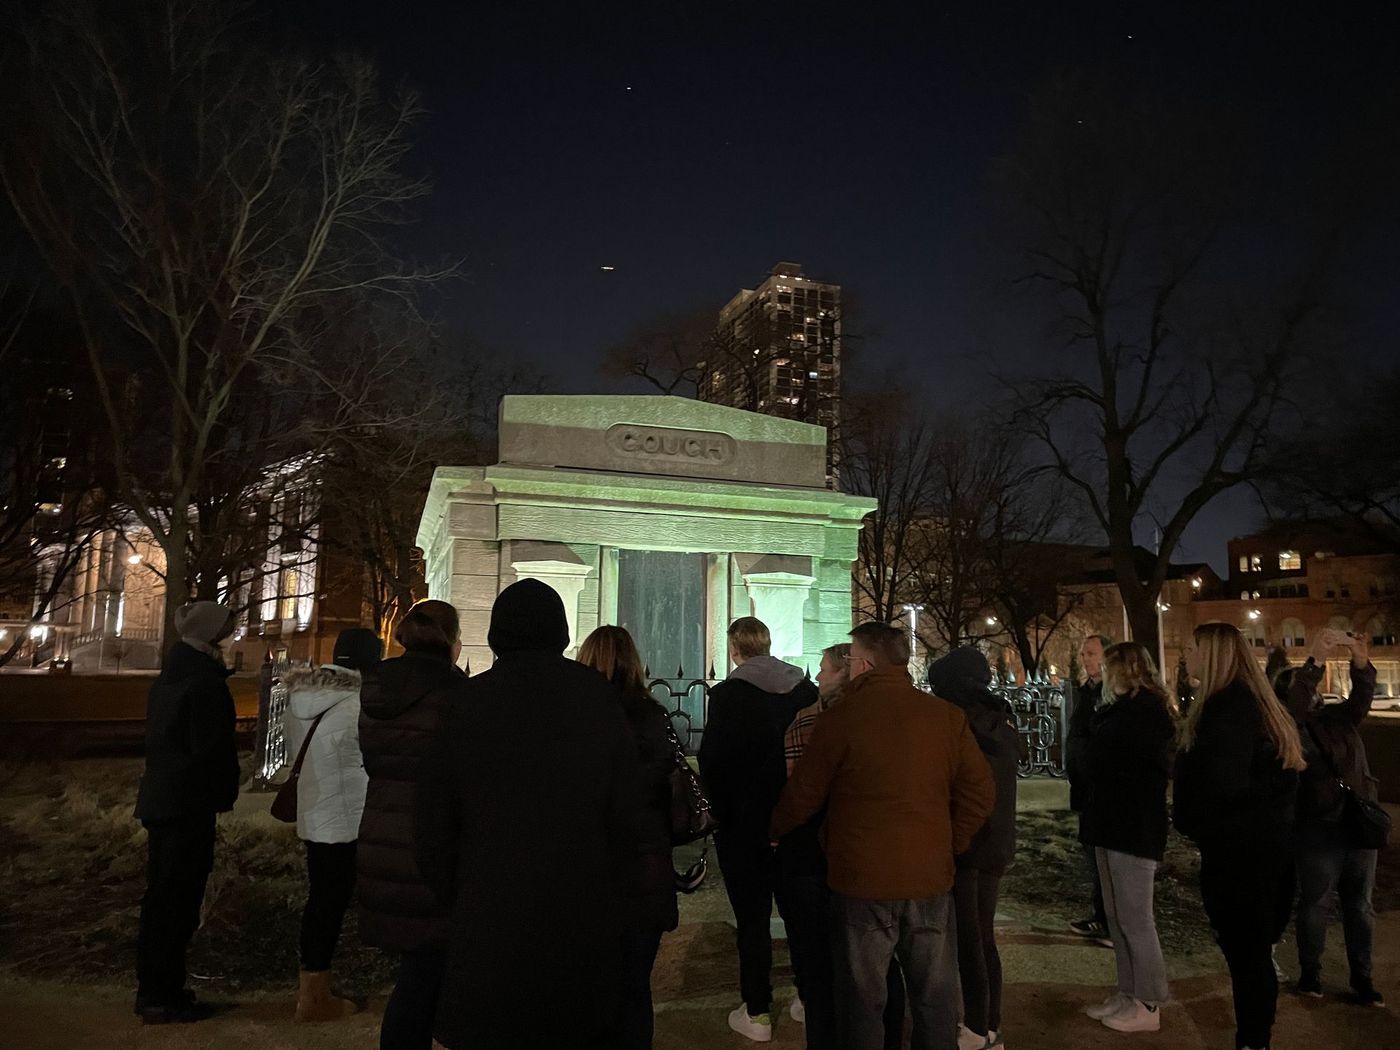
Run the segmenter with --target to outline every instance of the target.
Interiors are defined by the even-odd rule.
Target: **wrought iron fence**
[[[250,785],[253,790],[269,790],[273,785],[273,779],[287,760],[284,718],[288,696],[285,680],[290,664],[286,649],[279,649],[274,653],[270,651],[262,666],[257,727],[254,749],[252,781]]]
[[[1017,771],[1021,777],[1046,776],[1061,778],[1065,776],[1063,742],[1066,713],[1066,693],[1064,687],[1042,674],[1027,677],[1018,685],[1012,673],[1003,680],[993,677],[990,689],[1008,702],[1014,713],[1021,740],[1021,753]]]
[[[646,672],[649,692],[667,711],[678,738],[688,754],[693,755],[698,751],[708,716],[709,692],[716,681],[713,667],[706,678],[687,678],[682,667],[674,678],[652,678],[648,668]]]

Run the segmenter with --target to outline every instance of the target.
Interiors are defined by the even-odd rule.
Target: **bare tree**
[[[852,396],[847,402],[839,439],[844,482],[849,491],[876,499],[877,507],[860,530],[854,582],[857,606],[872,619],[888,622],[901,618],[901,605],[914,599],[924,554],[924,524],[928,517],[932,486],[934,430],[929,418],[914,405],[906,389],[892,382],[883,391]]]
[[[269,57],[225,2],[166,0],[125,9],[121,20],[91,0],[56,0],[24,28],[22,58],[9,73],[13,91],[0,170],[7,196],[70,301],[78,319],[120,497],[159,544],[165,555],[167,639],[174,610],[191,596],[214,597],[225,582],[198,549],[227,522],[209,500],[235,491],[210,476],[237,461],[263,471],[282,449],[280,422],[293,414],[287,397],[249,429],[245,413],[269,392],[310,382],[300,366],[329,349],[318,340],[344,300],[370,296],[411,297],[416,286],[434,276],[402,267],[386,248],[384,233],[426,189],[401,171],[418,105],[412,95],[383,96],[372,67],[352,60],[317,64]],[[255,447],[258,433],[278,435],[273,449]]]
[[[1039,444],[1048,467],[1072,485],[1106,538],[1134,637],[1153,649],[1157,638],[1156,602],[1182,535],[1198,513],[1219,495],[1252,479],[1259,467],[1306,350],[1317,346],[1327,260],[1326,250],[1309,253],[1294,273],[1271,280],[1268,288],[1245,286],[1234,274],[1221,242],[1237,203],[1229,195],[1238,173],[1229,169],[1220,142],[1205,140],[1203,129],[1219,128],[1221,121],[1173,120],[1123,91],[1111,99],[1082,81],[1060,81],[1037,98],[1028,133],[1007,166],[1008,182],[1025,209],[1028,225],[1024,283],[1042,292],[1056,319],[1054,341],[1041,356],[1060,363],[1055,369],[1017,383],[1017,417]],[[1156,558],[1144,576],[1134,560],[1134,545],[1156,526]]]
[[[706,356],[715,332],[715,311],[699,310],[681,314],[669,314],[658,318],[634,331],[622,342],[608,351],[603,366],[604,375],[639,379],[663,395],[696,396],[702,373],[701,363]]]

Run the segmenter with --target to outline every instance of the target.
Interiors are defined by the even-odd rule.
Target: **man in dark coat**
[[[1068,725],[1064,747],[1066,775],[1070,783],[1070,808],[1081,815],[1085,804],[1084,796],[1086,779],[1082,766],[1092,733],[1093,715],[1102,695],[1102,669],[1104,653],[1113,640],[1101,635],[1090,635],[1083,640],[1079,652],[1079,662],[1085,673],[1084,683],[1076,683],[1069,695]],[[1092,848],[1085,848],[1084,855],[1092,888],[1091,894],[1092,914],[1069,924],[1071,931],[1104,944],[1110,944],[1101,883],[1096,860]]]
[[[196,1021],[214,1012],[186,989],[185,958],[189,943],[198,926],[207,880],[213,866],[216,814],[231,810],[238,795],[240,772],[235,737],[235,705],[226,680],[230,674],[218,646],[233,630],[233,614],[227,607],[203,600],[180,608],[173,619],[180,640],[170,649],[149,695],[146,723],[146,764],[134,813],[148,831],[147,887],[141,906],[138,944],[136,1013],[148,1024]]]
[[[767,626],[752,616],[735,620],[728,630],[729,654],[736,669],[711,691],[705,730],[698,758],[700,769],[718,826],[715,838],[718,857],[736,922],[742,1002],[728,1017],[731,1029],[759,1042],[771,1040],[772,956],[770,920],[780,876],[768,832],[770,818],[787,779],[783,737],[798,711],[818,701],[818,692],[801,669],[770,656],[771,636]]]
[[[620,1003],[621,888],[632,881],[646,828],[640,765],[614,687],[596,672],[561,656],[570,638],[562,601],[553,588],[528,578],[506,588],[494,602],[488,639],[497,662],[464,684],[460,702],[451,706],[418,796],[418,866],[441,899],[452,907],[449,959],[434,1034],[449,1049],[522,1045],[600,1049],[612,1046]]]

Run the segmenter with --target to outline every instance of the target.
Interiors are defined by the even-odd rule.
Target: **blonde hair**
[[[1274,692],[1241,632],[1233,625],[1221,622],[1209,622],[1198,626],[1192,635],[1201,657],[1199,699],[1192,704],[1182,724],[1181,747],[1190,750],[1203,709],[1216,694],[1236,683],[1242,684],[1253,694],[1267,734],[1273,743],[1285,769],[1299,771],[1306,768],[1297,726]]]
[[[1145,691],[1157,698],[1174,719],[1178,713],[1178,706],[1162,679],[1148,650],[1138,642],[1112,644],[1105,648],[1103,668],[1103,702],[1112,703],[1119,697]]]
[[[771,647],[771,637],[769,629],[761,620],[751,616],[739,618],[732,622],[727,632],[730,643],[736,653],[744,659],[769,655]]]

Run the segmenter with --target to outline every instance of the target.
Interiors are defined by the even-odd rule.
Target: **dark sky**
[[[422,258],[462,258],[468,279],[450,292],[445,312],[454,324],[485,345],[547,370],[553,389],[572,392],[611,389],[597,368],[603,349],[658,314],[718,305],[781,259],[799,260],[813,277],[840,282],[858,297],[864,375],[911,363],[935,404],[954,404],[990,391],[987,363],[1025,328],[1006,286],[1017,269],[995,233],[999,208],[989,169],[1014,141],[1029,93],[1057,68],[1130,68],[1172,92],[1245,114],[1283,173],[1329,146],[1334,131],[1395,84],[1394,16],[1373,5],[1204,4],[842,5],[779,3],[528,4],[268,0],[262,7],[272,30],[300,48],[349,47],[375,56],[387,76],[419,89],[429,110],[415,157],[436,185],[407,247]],[[1393,209],[1357,259],[1353,329],[1365,355],[1395,351],[1395,279],[1400,270]],[[1254,512],[1244,498],[1225,501],[1192,530],[1184,556],[1222,561],[1224,538],[1250,528]]]

